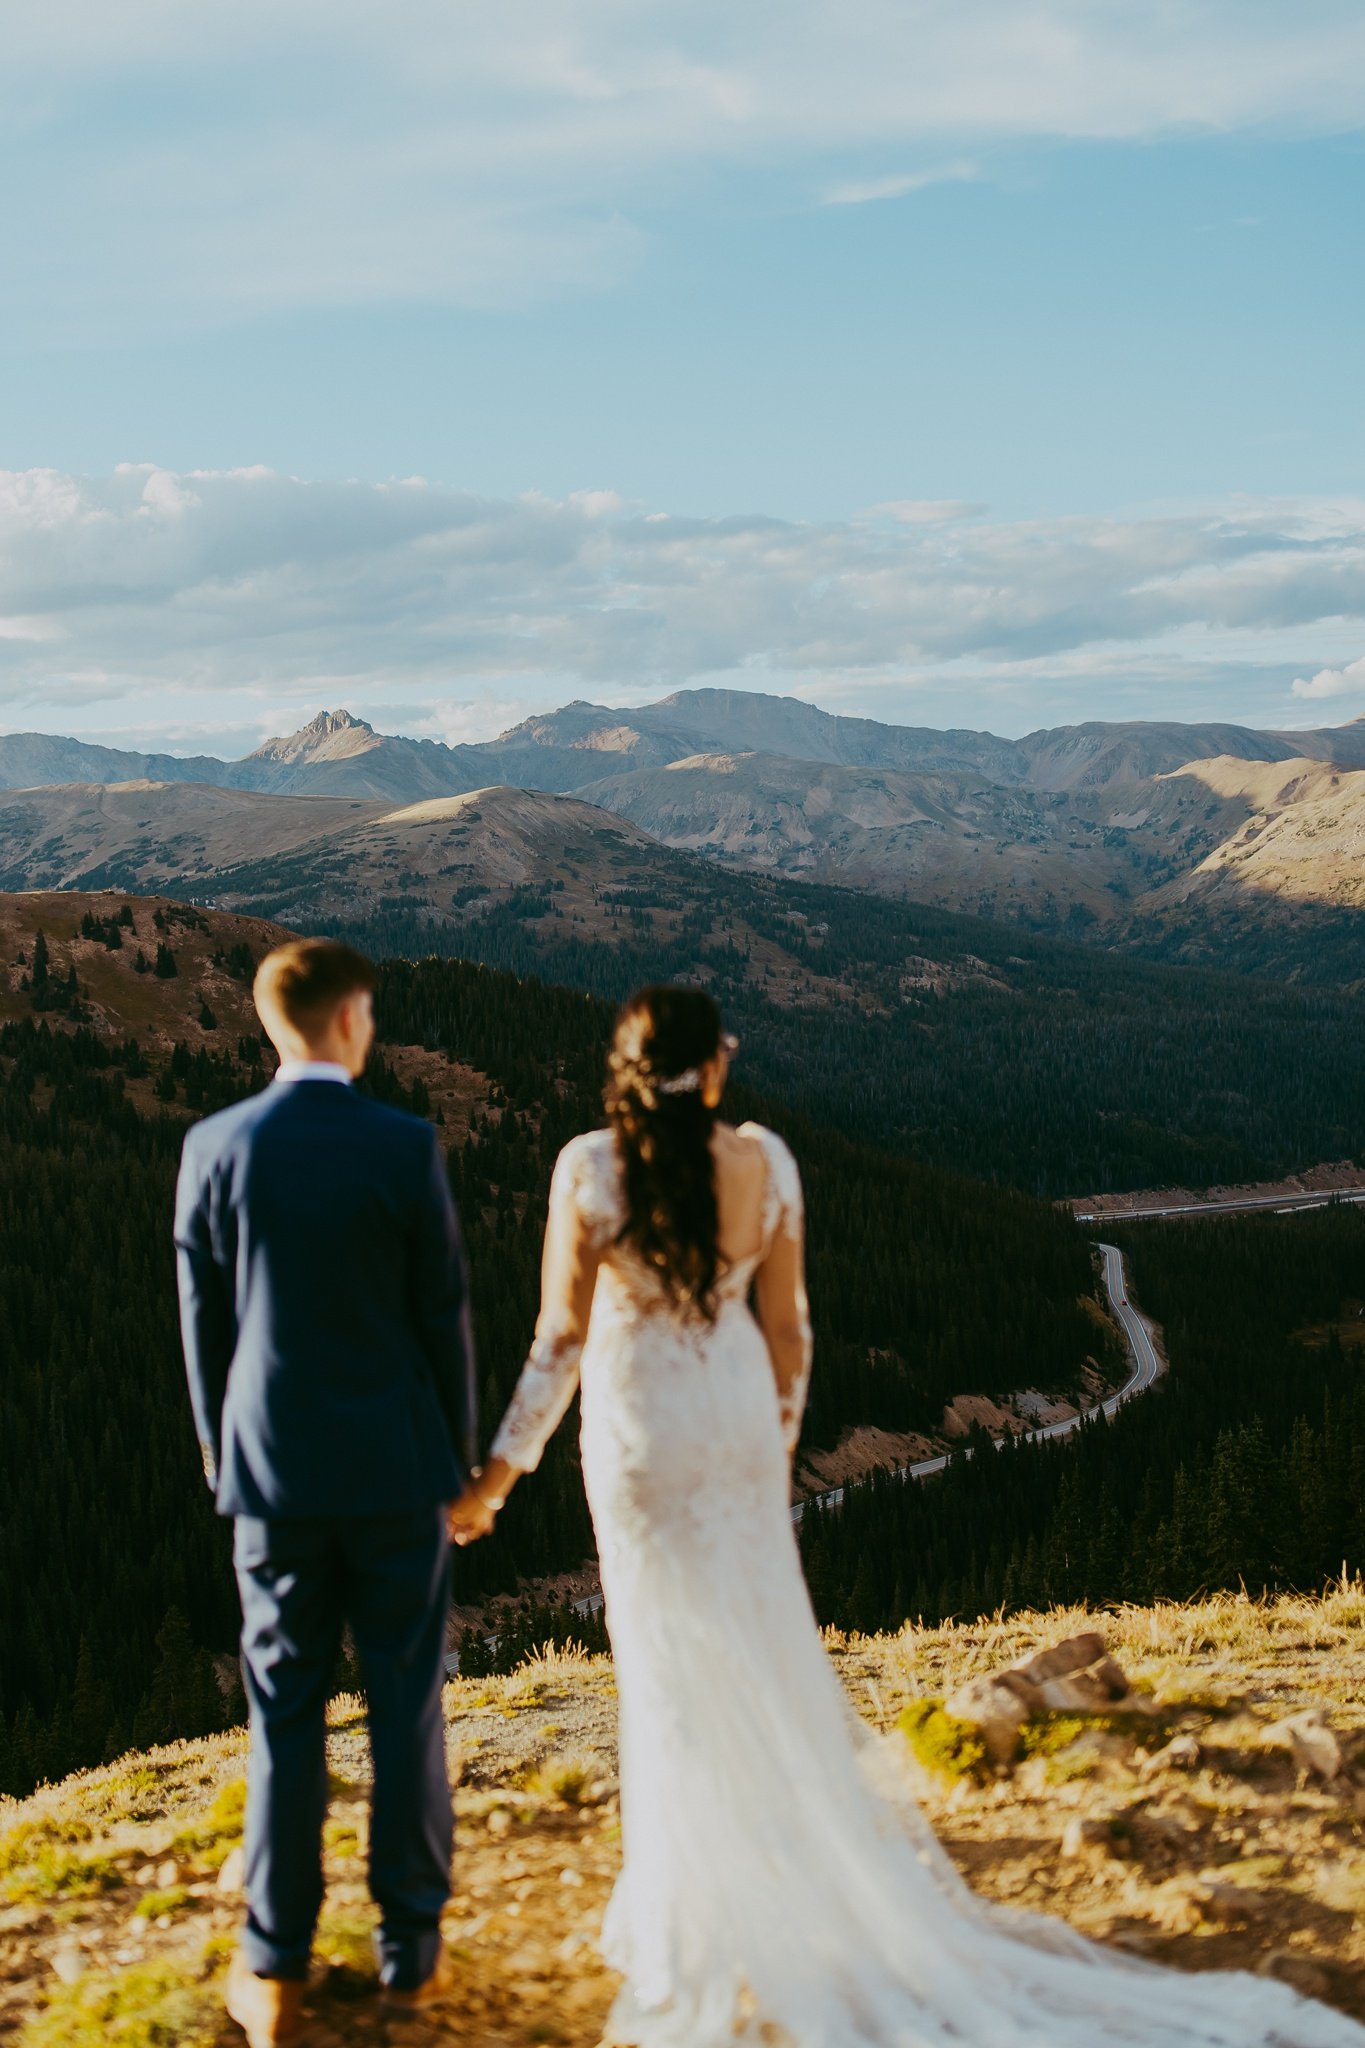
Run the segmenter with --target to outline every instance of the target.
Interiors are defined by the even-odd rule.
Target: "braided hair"
[[[711,1141],[718,1111],[704,1102],[700,1073],[721,1046],[721,1019],[714,1001],[698,988],[651,985],[635,994],[619,1011],[609,1055],[604,1103],[622,1165],[626,1219],[619,1234],[655,1272],[673,1305],[712,1320],[715,1313],[714,1290],[719,1260],[717,1203]]]

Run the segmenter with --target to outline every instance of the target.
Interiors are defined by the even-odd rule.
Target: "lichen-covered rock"
[[[1132,1692],[1126,1673],[1108,1652],[1104,1636],[1096,1629],[1072,1636],[999,1671],[975,1676],[958,1689],[944,1704],[951,1715],[978,1725],[994,1762],[1008,1763],[1015,1754],[1019,1730],[1033,1717],[1044,1713],[1102,1714],[1117,1710],[1146,1711],[1147,1701]]]
[[[945,1711],[954,1718],[974,1725],[978,1728],[991,1760],[998,1764],[1007,1764],[1014,1756],[1020,1730],[1042,1704],[1037,1689],[1019,1678],[1016,1673],[1009,1671],[975,1677],[958,1689],[945,1703]]]
[[[1174,1737],[1160,1749],[1147,1755],[1139,1765],[1139,1774],[1144,1779],[1149,1779],[1169,1770],[1191,1771],[1198,1768],[1202,1754],[1199,1742],[1190,1734],[1181,1734]]]
[[[1274,1724],[1264,1732],[1266,1744],[1288,1749],[1301,1768],[1328,1782],[1338,1779],[1344,1771],[1345,1759],[1340,1742],[1328,1722],[1325,1708],[1317,1705]]]

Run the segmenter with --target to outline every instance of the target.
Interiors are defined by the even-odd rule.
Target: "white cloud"
[[[571,492],[568,503],[580,510],[589,518],[600,518],[623,509],[624,501],[617,492],[607,489],[589,490]]]
[[[859,205],[900,198],[940,184],[973,181],[980,175],[977,166],[968,160],[958,160],[918,171],[894,174],[865,180],[853,180],[836,184],[824,194],[824,204],[837,206]]]
[[[75,336],[96,303],[106,332],[163,330],[287,309],[409,300],[489,306],[609,283],[637,259],[643,219],[653,199],[675,200],[691,178],[750,165],[847,205],[892,197],[941,178],[968,176],[977,152],[1015,140],[1345,130],[1365,122],[1365,14],[1357,0],[1318,0],[1310,11],[1273,0],[1193,0],[1157,9],[1147,0],[974,0],[750,0],[660,0],[648,7],[610,0],[289,0],[44,0],[43,7],[6,7],[0,95],[0,176],[26,197],[0,224],[7,318],[62,324]]]
[[[36,642],[52,641],[62,638],[62,629],[56,621],[48,618],[31,618],[16,614],[6,616],[0,615],[0,640]]]
[[[883,716],[1037,722],[1064,699],[1071,715],[1250,715],[1249,692],[1273,724],[1299,699],[1345,692],[1365,679],[1354,655],[1365,613],[1365,501],[1247,502],[1129,518],[962,522],[959,506],[909,502],[893,520],[801,524],[756,516],[659,518],[594,489],[567,500],[480,498],[413,479],[387,484],[312,482],[259,469],[179,474],[130,464],[103,478],[37,470],[0,476],[0,706],[6,725],[159,727],[278,728],[326,701],[456,737],[580,695],[619,703],[704,680],[889,705]]]
[[[1294,678],[1291,687],[1295,697],[1311,699],[1327,698],[1359,692],[1365,695],[1365,656],[1342,667],[1321,669],[1310,678]]]
[[[915,499],[886,501],[870,508],[870,515],[889,518],[906,525],[933,525],[950,523],[979,516],[988,509],[984,503],[962,500],[934,500]]]
[[[143,515],[152,518],[173,518],[199,504],[197,496],[176,477],[165,470],[154,469],[147,476],[143,486],[140,510]]]

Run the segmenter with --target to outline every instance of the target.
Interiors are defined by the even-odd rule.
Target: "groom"
[[[433,2004],[448,1987],[438,1922],[449,1891],[452,1820],[440,1703],[447,1604],[447,1504],[459,1495],[474,1459],[475,1397],[465,1264],[440,1147],[432,1127],[355,1092],[374,1037],[372,964],[337,942],[300,939],[268,953],[255,977],[255,1006],[281,1061],[274,1082],[261,1093],[190,1128],[184,1145],[175,1216],[184,1353],[204,1467],[219,1513],[235,1517],[234,1559],[243,1613],[242,1661],[252,1720],[245,1849],[247,1918],[228,1984],[228,2009],[255,2048],[282,2048],[298,2036],[310,1947],[323,1890],[320,1839],[327,1797],[325,1710],[345,1622],[349,1622],[366,1682],[374,1775],[369,1884],[380,1909],[379,1970],[386,2003],[401,2011]]]

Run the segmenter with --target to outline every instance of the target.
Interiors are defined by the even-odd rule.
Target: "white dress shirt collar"
[[[353,1085],[353,1077],[345,1067],[338,1063],[318,1060],[283,1060],[273,1079],[278,1083],[289,1083],[301,1081],[324,1081],[340,1083],[347,1086]]]

